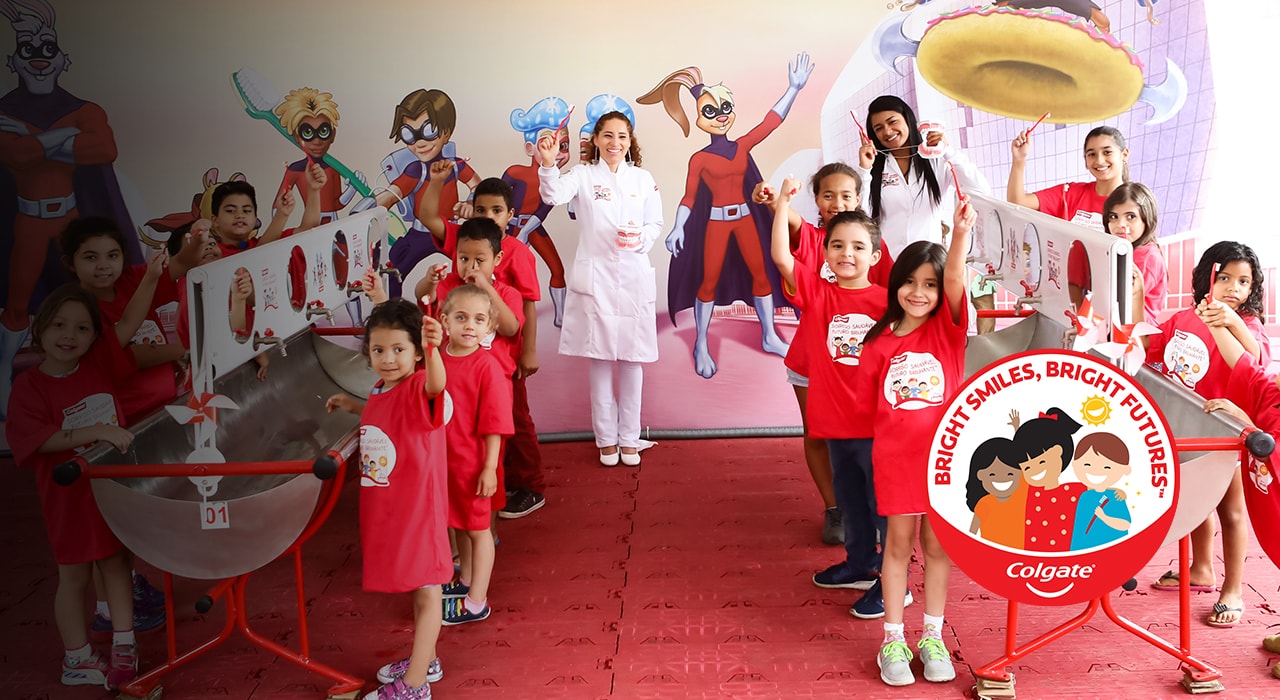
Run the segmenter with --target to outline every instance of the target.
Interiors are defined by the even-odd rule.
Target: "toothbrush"
[[[1092,517],[1087,525],[1085,531],[1086,535],[1089,531],[1089,530],[1094,523],[1097,519],[1097,514],[1095,513]],[[1101,500],[1098,507],[1104,507],[1109,502],[1109,498],[1104,496]]]
[[[850,109],[850,114],[851,118],[858,130],[861,136],[862,141],[860,142],[865,143],[869,141],[869,139],[864,129],[861,124],[858,120],[854,112]]]
[[[561,121],[558,126],[556,132],[557,138],[560,130],[565,130],[576,107],[576,105],[570,105],[569,110],[565,117]]]
[[[249,68],[242,68],[232,74],[232,82],[250,117],[266,121],[273,126],[293,145],[294,139],[282,125],[274,110],[279,101],[279,95],[261,75]],[[348,181],[362,197],[373,197],[373,192],[369,187],[360,181],[350,169],[339,161],[331,154],[327,154],[321,159]],[[312,160],[308,154],[308,161]]]
[[[1034,129],[1042,122],[1047,118],[1051,116],[1050,112],[1046,111],[1033,125],[1026,130],[1025,134],[1029,136]]]

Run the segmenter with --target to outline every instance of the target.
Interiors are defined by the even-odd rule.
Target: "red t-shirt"
[[[502,282],[516,289],[523,300],[537,301],[541,299],[536,269],[536,259],[528,247],[513,236],[504,235],[502,246],[503,257],[494,270],[495,277]],[[452,261],[456,261],[457,249],[457,233],[460,225],[446,220],[445,225],[445,237],[441,247],[442,252]]]
[[[1276,479],[1276,453],[1266,460],[1261,461],[1251,457],[1242,467],[1242,472],[1246,505],[1259,542],[1273,561],[1280,560],[1280,486]],[[1248,414],[1258,428],[1275,436],[1280,432],[1280,392],[1277,388],[1275,376],[1267,375],[1252,356],[1245,354],[1236,364],[1230,375],[1226,397]]]
[[[801,218],[796,247],[791,250],[796,263],[797,277],[800,267],[819,271],[825,280],[832,281],[834,277],[826,263],[824,245],[825,229],[816,227]],[[806,322],[807,316],[801,313],[796,333],[784,361],[785,366],[801,376],[809,377],[809,346],[817,347],[817,341],[804,341],[810,331],[808,327],[812,322]],[[893,262],[887,247],[882,246],[880,258],[868,273],[868,279],[872,284],[887,288],[889,275]]]
[[[471,531],[487,529],[490,525],[491,499],[476,496],[479,479],[485,463],[483,435],[511,436],[514,432],[512,386],[510,379],[494,356],[481,350],[462,357],[456,357],[443,350],[441,354],[446,372],[446,390],[451,401],[452,411],[446,418],[449,476],[449,527]],[[498,493],[503,492],[502,477],[498,474]]]
[[[5,431],[17,465],[36,469],[37,483],[48,537],[58,564],[75,564],[101,560],[117,552],[122,546],[102,517],[94,499],[89,479],[84,476],[65,488],[53,482],[53,468],[90,446],[54,453],[40,453],[39,448],[59,431],[84,428],[98,424],[125,425],[124,413],[113,394],[121,379],[126,379],[136,369],[112,333],[105,333],[97,339],[72,373],[64,377],[53,377],[34,367],[20,374],[14,381]]]
[[[220,239],[218,245],[222,253],[222,257],[226,257],[255,248],[261,243],[260,237],[253,237],[241,242],[224,243]],[[296,231],[296,227],[283,230],[278,240],[291,236]]]
[[[482,348],[486,351],[492,351],[509,380],[514,375],[517,363],[522,353],[522,333],[525,321],[520,294],[513,288],[495,279],[493,285],[504,302],[515,316],[520,328],[515,335],[508,337],[495,332],[482,341]],[[443,303],[450,291],[464,283],[456,272],[451,272],[437,286],[434,308],[437,316],[443,308]]]
[[[179,393],[174,363],[165,364],[139,370],[126,382],[121,385],[117,395],[126,416],[135,419],[141,417],[176,397]],[[130,344],[153,344],[162,345],[167,343],[163,323],[157,311],[161,307],[179,302],[179,286],[165,273],[158,278],[150,310]],[[115,287],[116,295],[112,301],[98,300],[105,323],[114,325],[120,321],[129,302],[136,292],[146,272],[146,264],[125,267]]]
[[[808,322],[805,335],[798,344],[809,344],[810,382],[807,407],[808,435],[817,438],[869,438],[874,436],[873,426],[857,408],[869,398],[854,394],[854,382],[862,349],[862,337],[883,314],[887,305],[887,291],[882,287],[872,286],[861,289],[846,289],[820,278],[817,272],[797,266],[795,273],[797,287],[793,300]]]
[[[1209,329],[1197,315],[1194,308],[1188,308],[1176,313],[1160,325],[1160,333],[1149,336],[1146,362],[1160,366],[1161,371],[1171,379],[1207,399],[1225,398],[1231,369],[1223,359]],[[1271,357],[1269,339],[1261,322],[1254,316],[1242,316],[1250,333],[1258,342],[1261,352],[1260,364],[1265,367],[1270,363]]]
[[[1133,248],[1133,261],[1143,277],[1145,321],[1154,325],[1159,321],[1159,315],[1166,309],[1168,278],[1166,262],[1157,244],[1150,243]]]
[[[943,306],[920,327],[905,336],[898,336],[888,329],[865,345],[856,377],[855,396],[863,397],[875,426],[872,459],[878,510],[883,515],[919,514],[927,511],[927,459],[932,436],[944,415],[946,405],[964,379],[964,352],[968,322],[968,302],[962,303],[959,321],[953,321],[944,294],[939,289],[939,304]]]
[[[1039,205],[1039,211],[1105,233],[1106,231],[1102,216],[1103,206],[1107,198],[1097,194],[1096,183],[1073,182],[1060,184],[1035,192]]]
[[[379,381],[361,414],[359,463],[361,472],[360,530],[363,553],[363,588],[370,591],[407,592],[424,586],[446,584],[453,575],[452,558],[447,530],[448,497],[444,397],[429,398],[425,392],[426,372],[421,369],[386,392]]]

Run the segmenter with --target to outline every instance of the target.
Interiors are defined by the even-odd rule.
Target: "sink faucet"
[[[379,272],[394,276],[398,281],[403,282],[403,279],[400,271],[393,265],[389,262],[383,264]]]
[[[282,357],[287,356],[287,353],[284,339],[278,336],[270,335],[263,335],[255,331],[253,341],[253,348],[256,352],[264,345],[278,346]]]
[[[325,316],[331,325],[333,322],[333,314],[331,309],[321,306],[314,306],[306,309],[306,319],[309,321],[318,316]]]
[[[1064,332],[1062,338],[1062,348],[1065,350],[1069,350],[1074,349],[1075,341],[1079,335],[1074,327],[1069,327]]]
[[[1030,306],[1040,304],[1042,300],[1041,296],[1033,294],[1032,286],[1024,280],[1021,283],[1025,292],[1024,296],[1018,298],[1015,302],[1015,309],[1020,309],[1023,305]]]

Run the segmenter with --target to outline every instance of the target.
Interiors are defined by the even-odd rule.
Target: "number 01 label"
[[[228,506],[226,502],[205,502],[201,504],[201,529],[226,529],[230,527]]]

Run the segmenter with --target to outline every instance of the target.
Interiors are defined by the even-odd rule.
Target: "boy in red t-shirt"
[[[510,519],[523,517],[545,505],[541,454],[529,406],[526,379],[538,371],[536,302],[541,299],[534,255],[527,246],[512,235],[503,235],[501,244],[502,259],[494,265],[496,278],[519,291],[524,321],[520,351],[516,356],[516,367],[512,379],[513,385],[515,434],[507,444],[504,452],[505,488],[508,504],[499,511],[499,517]],[[453,170],[447,161],[439,161],[431,165],[429,183],[418,218],[427,227],[445,255],[456,258],[459,225],[441,218],[439,211],[439,191]],[[515,213],[514,194],[510,185],[498,178],[488,178],[481,181],[474,190],[474,216],[491,219],[504,231],[508,231]]]
[[[857,395],[854,390],[864,335],[887,308],[887,289],[871,283],[867,276],[880,259],[880,232],[874,221],[860,210],[838,212],[827,222],[822,252],[834,282],[821,277],[818,259],[802,260],[793,254],[788,231],[789,202],[801,183],[788,177],[781,186],[773,223],[772,254],[790,300],[809,321],[793,343],[807,344],[809,386],[808,403],[808,435],[827,440],[831,463],[833,492],[843,520],[846,559],[813,576],[818,587],[868,589],[876,583],[880,560],[876,548],[876,532],[884,533],[884,518],[877,515],[870,457],[873,431],[871,421],[859,419],[858,406],[871,402],[871,397]]]

